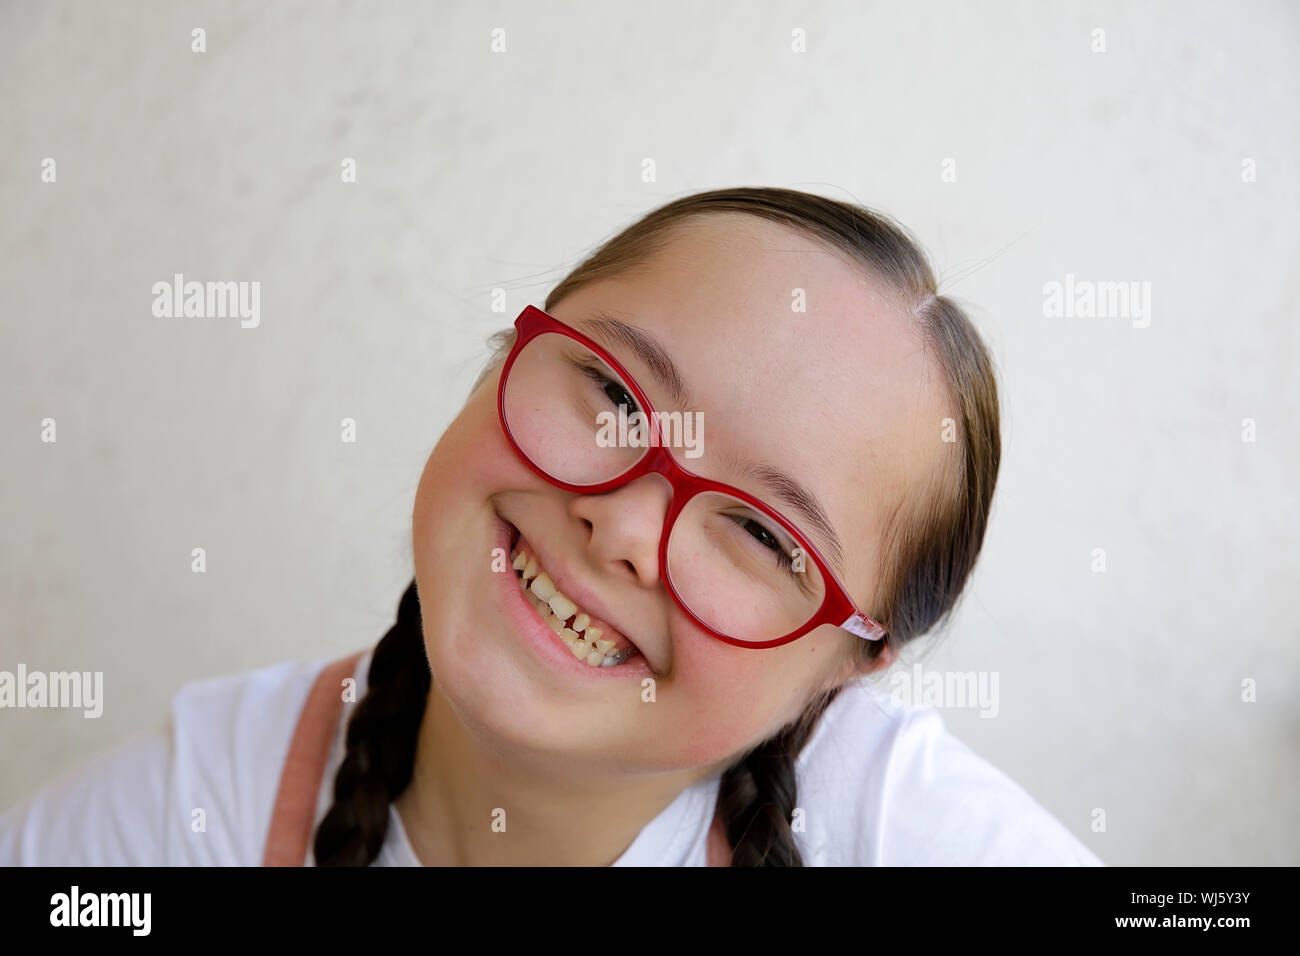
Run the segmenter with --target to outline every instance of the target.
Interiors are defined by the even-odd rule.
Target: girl
[[[901,648],[949,616],[980,551],[1000,461],[999,410],[993,363],[966,315],[940,294],[924,256],[898,225],[860,206],[785,189],[735,188],[690,195],[654,211],[604,244],[496,341],[492,360],[426,463],[413,507],[414,579],[399,602],[396,622],[375,648],[334,663],[296,662],[184,687],[175,698],[168,730],[136,739],[37,796],[0,821],[0,863],[682,865],[1097,864],[1101,862],[1022,789],[947,733],[936,711],[895,702],[876,683]]]

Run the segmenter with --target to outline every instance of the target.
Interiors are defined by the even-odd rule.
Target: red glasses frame
[[[677,605],[699,626],[718,639],[735,646],[758,649],[785,645],[824,624],[833,624],[865,640],[883,640],[887,634],[884,627],[859,609],[817,548],[788,519],[744,490],[699,476],[679,464],[665,445],[661,444],[659,420],[649,399],[631,374],[600,345],[544,311],[530,305],[525,307],[514,322],[517,333],[515,343],[503,366],[498,385],[498,415],[503,431],[517,455],[529,468],[551,484],[573,493],[598,494],[619,488],[649,473],[661,474],[672,486],[672,496],[661,532],[658,555],[660,576]],[[668,573],[667,548],[673,525],[688,501],[701,492],[719,492],[744,501],[784,527],[816,565],[827,584],[826,595],[818,611],[801,628],[768,642],[746,642],[718,631],[697,617],[677,592]],[[576,485],[560,480],[533,462],[512,435],[505,412],[505,387],[510,371],[523,347],[536,336],[555,332],[577,341],[617,372],[631,389],[652,430],[646,454],[629,469],[611,480],[591,485]]]

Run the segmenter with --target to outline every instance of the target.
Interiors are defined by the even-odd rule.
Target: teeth
[[[616,642],[604,639],[602,628],[591,626],[591,617],[584,612],[578,613],[577,605],[557,589],[554,582],[539,566],[536,557],[526,550],[519,550],[512,555],[512,566],[519,574],[519,583],[525,597],[547,624],[567,646],[576,658],[594,667],[612,667],[623,663],[630,655],[627,650],[612,653]],[[571,617],[573,624],[565,625]]]
[[[556,615],[563,620],[566,620],[574,615],[577,610],[577,606],[570,600],[560,592],[556,591],[549,599],[549,605]]]
[[[532,582],[529,589],[543,601],[548,601],[556,592],[555,585],[545,572],[540,572]]]

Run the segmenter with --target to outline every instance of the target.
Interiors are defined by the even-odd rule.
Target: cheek
[[[811,635],[784,647],[758,650],[733,647],[697,630],[675,644],[674,669],[676,673],[670,691],[686,764],[698,766],[715,763],[766,740],[801,714],[827,672],[831,647]]]
[[[465,555],[459,552],[467,535],[480,529],[490,505],[489,498],[501,488],[520,478],[527,480],[528,471],[515,456],[501,431],[496,415],[494,389],[485,384],[447,428],[428,458],[418,484],[412,516],[413,546],[417,568],[445,565],[452,570],[466,567]]]
[[[490,641],[478,641],[481,630],[497,621],[484,613],[494,608],[495,594],[492,566],[492,548],[496,546],[491,497],[519,466],[497,424],[494,405],[480,397],[468,404],[445,431],[427,460],[416,490],[411,527],[413,556],[431,662],[438,657],[447,672],[485,673],[494,649]]]

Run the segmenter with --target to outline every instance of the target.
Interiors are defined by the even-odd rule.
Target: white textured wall
[[[338,655],[379,639],[410,576],[408,517],[421,465],[481,366],[484,338],[546,292],[591,246],[657,204],[695,190],[733,184],[794,186],[877,205],[917,231],[946,280],[941,289],[972,303],[1003,371],[1005,462],[984,558],[954,626],[922,660],[927,668],[997,672],[998,718],[950,708],[949,726],[1025,786],[1109,863],[1300,863],[1296,818],[1298,693],[1297,491],[1300,485],[1297,186],[1300,13],[1292,2],[1094,4],[628,3],[259,3],[7,3],[0,6],[0,500],[3,523],[0,669],[103,670],[107,686],[102,719],[67,711],[0,710],[0,808],[124,736],[157,723],[181,682],[300,656]],[[262,282],[261,325],[154,319],[150,286],[173,275]],[[1044,317],[1043,284],[1063,277],[1152,283],[1151,321]],[[508,289],[509,316],[488,310],[494,287]],[[359,443],[339,442],[342,417],[359,421]],[[340,159],[356,157],[360,181],[340,183]],[[193,546],[207,548],[208,573],[190,573]],[[507,53],[489,52],[492,28],[506,29]],[[57,444],[39,440],[44,417],[57,419]],[[190,52],[194,26],[207,29],[207,53]],[[57,183],[40,182],[42,158],[57,160]],[[641,182],[642,158],[657,160],[658,182]],[[790,51],[792,29],[807,30],[807,53]],[[957,182],[941,181],[943,158],[957,160]],[[1107,52],[1091,52],[1093,28],[1105,29]],[[1257,703],[1240,700],[1245,678],[1257,681]],[[1106,832],[1090,831],[1093,809],[1106,810]],[[1257,181],[1242,182],[1242,159],[1256,160]],[[1093,548],[1105,548],[1106,573],[1091,570]],[[1256,420],[1257,441],[1242,442],[1244,418]]]

